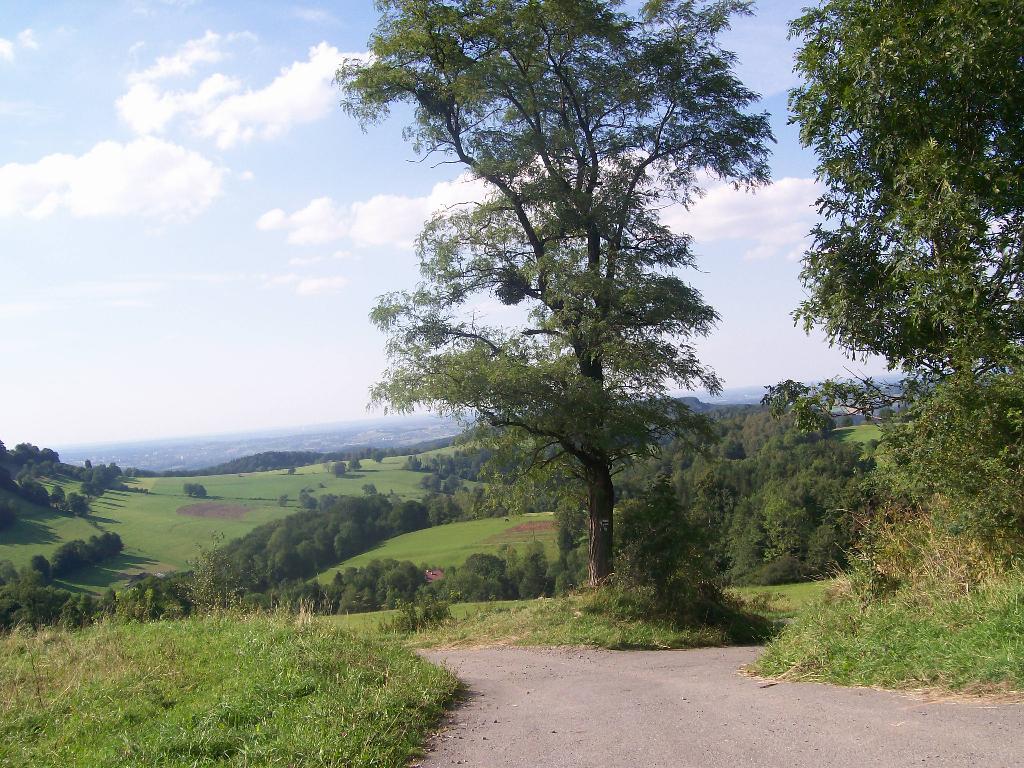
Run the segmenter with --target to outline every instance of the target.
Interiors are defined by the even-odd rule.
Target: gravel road
[[[739,675],[738,669],[757,657],[757,647],[651,652],[503,648],[472,651],[435,651],[425,656],[454,670],[469,688],[464,701],[453,713],[421,764],[425,768],[464,766],[472,768],[554,768],[588,766],[607,768],[732,768],[778,766],[789,768],[945,767],[1018,768],[1024,765],[1024,705],[998,705],[975,701],[922,701],[894,693],[811,684],[772,683]]]

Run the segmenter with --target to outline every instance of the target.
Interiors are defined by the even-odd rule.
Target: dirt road
[[[732,768],[776,766],[787,768],[855,768],[908,767],[1019,768],[1024,765],[1024,705],[992,705],[979,702],[924,702],[893,693],[798,683],[773,684],[739,675],[737,669],[755,658],[759,649],[733,648],[664,652],[621,652],[555,649],[497,649],[428,653],[430,659],[451,667],[469,687],[466,699],[434,742],[423,768],[466,766],[470,768],[563,768],[589,766],[608,768]]]

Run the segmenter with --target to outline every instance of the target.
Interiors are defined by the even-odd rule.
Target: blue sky
[[[417,264],[408,243],[432,208],[463,195],[452,169],[419,162],[401,137],[404,112],[365,134],[340,110],[330,77],[342,56],[361,54],[376,17],[371,0],[315,4],[149,0],[28,3],[0,1],[0,410],[0,439],[53,445],[251,430],[366,417],[367,390],[385,365],[381,338],[366,319],[376,295],[415,284]],[[785,21],[799,12],[799,2],[761,2],[756,17],[740,20],[726,41],[740,56],[739,74],[764,97],[778,141],[772,163],[775,184],[752,197],[714,186],[692,211],[667,211],[668,222],[696,235],[702,260],[692,279],[724,317],[719,330],[699,348],[729,387],[761,385],[787,378],[815,379],[842,372],[850,361],[794,328],[789,314],[802,296],[797,277],[802,238],[814,219],[813,155],[801,148],[786,116],[785,91],[794,84]]]

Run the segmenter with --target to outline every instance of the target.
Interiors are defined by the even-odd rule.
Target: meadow
[[[71,580],[57,583],[70,590],[99,593],[109,587],[123,586],[134,574],[176,571],[186,567],[203,546],[210,546],[218,535],[228,540],[242,536],[261,524],[299,511],[298,495],[304,488],[314,495],[361,496],[364,484],[373,484],[381,495],[393,492],[403,499],[420,498],[424,493],[420,483],[425,474],[403,469],[406,457],[387,457],[381,462],[363,461],[363,468],[338,478],[322,464],[300,467],[291,475],[285,470],[191,477],[126,478],[126,486],[149,492],[108,491],[92,502],[89,518],[75,518],[16,500],[20,513],[18,523],[0,534],[0,560],[9,560],[17,567],[24,567],[36,553],[49,557],[61,544],[109,531],[120,535],[126,547],[123,553],[101,565],[76,572]],[[183,486],[187,481],[205,486],[208,498],[198,500],[184,495]],[[59,481],[60,485],[68,492],[78,490],[77,482]],[[288,497],[284,506],[278,501],[283,494]]]
[[[838,440],[842,442],[849,443],[865,444],[873,440],[877,441],[881,440],[882,434],[882,430],[878,425],[872,424],[860,424],[860,425],[848,427],[841,427],[834,430],[832,434]]]
[[[549,557],[556,555],[554,516],[548,512],[502,518],[489,518],[453,523],[412,532],[389,539],[378,546],[321,573],[317,579],[324,583],[329,582],[337,571],[350,567],[361,567],[372,561],[381,559],[408,560],[423,566],[445,568],[462,564],[469,555],[477,552],[496,553],[505,545],[521,548],[533,541],[539,541],[545,548]]]

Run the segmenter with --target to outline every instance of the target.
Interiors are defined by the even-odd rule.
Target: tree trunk
[[[594,586],[602,584],[612,572],[613,513],[615,492],[609,467],[604,463],[591,465],[587,470],[589,525],[589,585]]]

